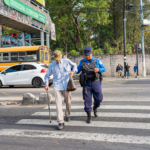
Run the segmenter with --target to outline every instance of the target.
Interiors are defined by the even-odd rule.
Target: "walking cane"
[[[48,103],[49,115],[50,122],[51,124],[51,120],[50,107],[50,100],[49,99],[48,92],[47,90],[47,95]]]

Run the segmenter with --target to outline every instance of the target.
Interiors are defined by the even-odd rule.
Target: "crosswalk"
[[[143,144],[150,145],[150,103],[145,101],[141,107],[141,103],[135,102],[125,104],[125,102],[119,102],[119,104],[114,104],[113,102],[107,103],[104,101],[101,106],[98,113],[99,118],[92,118],[92,123],[87,125],[86,120],[86,114],[84,111],[83,101],[75,103],[73,102],[71,110],[71,122],[65,122],[65,126],[64,130],[59,131],[51,127],[57,126],[56,117],[56,108],[55,104],[51,104],[51,109],[52,123],[49,122],[49,118],[48,107],[44,107],[42,111],[31,114],[32,119],[23,119],[16,122],[16,125],[28,125],[28,129],[4,129],[0,131],[0,135],[9,136],[25,137],[40,138],[49,138],[62,139],[85,140],[89,141],[108,142],[114,143],[137,144]],[[45,126],[50,128],[50,130],[34,130],[30,130],[30,126],[35,126]],[[65,109],[65,104],[62,108]]]

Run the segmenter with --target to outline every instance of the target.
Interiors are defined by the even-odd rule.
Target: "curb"
[[[137,77],[139,78],[131,78],[127,79],[121,78],[117,79],[119,78],[113,79],[103,79],[103,82],[114,81],[122,81],[135,80],[143,80],[150,79],[150,77],[143,78],[145,77],[141,78]],[[79,80],[74,80],[74,82],[79,82]]]
[[[0,98],[0,106],[13,105],[22,105],[22,103],[23,99],[18,97],[14,98],[16,97],[12,98],[4,98],[6,99]],[[122,78],[118,79],[119,78],[113,79],[105,79],[104,77],[103,82],[116,81],[124,81],[139,80],[143,80],[150,79],[150,77],[145,77],[147,78],[141,77],[142,78],[138,77],[139,78],[132,78],[126,79]],[[36,98],[36,100],[35,104],[32,105],[38,105],[36,104],[40,105],[39,100],[39,98]],[[74,80],[74,82],[79,82],[79,80]],[[79,99],[77,100],[81,101],[84,99]],[[76,101],[75,99],[74,101]],[[73,99],[72,100],[73,102]]]
[[[12,102],[11,100],[2,100],[0,101],[0,106],[7,106],[7,105],[19,105],[19,106],[27,106],[27,105],[22,105],[22,102],[23,100],[13,100]],[[47,104],[40,103],[40,101],[39,100],[36,100],[36,102],[34,104],[31,104],[31,105],[47,105]],[[81,98],[77,100],[77,99],[72,99],[72,101],[83,101],[83,99]],[[55,102],[54,98],[53,101],[51,103],[54,104]],[[29,106],[29,105],[28,105]]]

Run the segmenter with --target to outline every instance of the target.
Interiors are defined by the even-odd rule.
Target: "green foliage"
[[[91,45],[95,47],[96,43],[91,36],[93,34],[97,34],[95,30],[94,29],[99,25],[107,25],[109,22],[109,16],[107,12],[100,12],[94,13],[96,12],[90,13],[80,13],[82,12],[76,13],[75,11],[77,10],[84,9],[84,7],[108,7],[109,5],[109,0],[106,3],[106,0],[98,0],[100,1],[94,0],[90,1],[84,0],[75,0],[77,1],[72,0],[68,1],[69,0],[46,0],[46,7],[48,8],[54,6],[55,6],[54,11],[51,8],[50,13],[50,15],[52,19],[52,20],[56,25],[57,42],[53,41],[51,41],[51,47],[52,51],[55,47],[64,47],[65,51],[69,51],[73,49],[74,49],[79,52],[80,51],[86,46],[90,44]],[[73,5],[75,6],[71,8],[63,7],[60,6],[69,6]],[[55,7],[58,6],[59,8]]]
[[[127,54],[132,54],[132,48],[131,44],[127,44],[126,46],[126,50]]]
[[[75,56],[80,55],[78,54],[80,53],[75,50],[71,50],[68,54],[68,56]]]
[[[103,50],[101,49],[96,49],[94,50],[93,51],[93,55],[100,55],[104,54]]]
[[[123,35],[123,15],[122,11],[115,11],[117,12],[110,11],[109,14],[106,10],[109,10],[109,7],[115,7],[114,11],[123,7],[123,0],[91,0],[93,1],[85,0],[55,0],[46,0],[46,6],[50,11],[50,15],[52,19],[56,26],[57,41],[51,41],[51,49],[54,50],[58,47],[62,47],[64,51],[72,52],[70,54],[76,55],[75,51],[83,55],[84,51],[83,50],[85,46],[91,46],[93,49],[95,54],[101,53],[108,54],[124,54]],[[137,11],[136,8],[140,8],[140,0],[126,0],[126,4],[132,3],[135,8],[133,11],[126,11],[126,16],[127,20],[126,25],[126,36],[127,46],[126,44],[127,49],[126,50],[128,54],[132,54],[132,47],[134,47],[137,42],[141,43],[141,34],[140,11]],[[145,43],[146,51],[150,50],[150,43],[149,39],[150,35],[147,31],[145,34]],[[150,12],[148,9],[144,11],[144,19],[149,18]],[[150,5],[150,0],[143,0],[143,2],[146,6]],[[85,9],[84,13],[78,10]],[[105,9],[101,9],[106,7],[104,12],[101,11]],[[73,6],[71,7],[62,7],[64,6]],[[99,9],[100,11],[94,12]],[[48,8],[54,6],[54,8]],[[99,53],[99,48],[101,50]]]
[[[57,48],[54,50],[58,50],[61,51],[62,55],[64,51],[64,49],[62,48]]]
[[[7,27],[3,26],[3,36],[11,36],[13,32],[17,34],[18,36],[21,32],[20,31]]]

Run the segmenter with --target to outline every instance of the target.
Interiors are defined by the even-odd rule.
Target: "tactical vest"
[[[94,70],[95,67],[96,69],[96,62],[97,64],[96,60],[96,59],[91,62],[87,63],[83,60],[82,61],[82,75],[83,73],[86,77],[86,81],[88,81],[92,82],[96,80],[99,80],[100,78],[100,74],[98,73],[96,73],[92,70]]]

